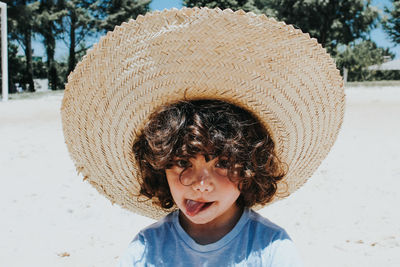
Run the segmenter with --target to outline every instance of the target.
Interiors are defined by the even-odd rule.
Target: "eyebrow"
[[[217,156],[213,154],[200,154],[204,156],[206,162],[208,162],[215,159],[216,157],[217,159]],[[174,160],[183,159],[187,159],[194,158],[193,156],[185,155],[176,155],[174,158]]]

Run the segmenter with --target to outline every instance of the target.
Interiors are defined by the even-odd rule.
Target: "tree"
[[[96,1],[87,0],[83,1],[75,0],[60,0],[59,7],[64,10],[62,19],[63,39],[69,48],[68,65],[68,74],[73,70],[78,60],[77,55],[82,51],[76,50],[79,46],[82,50],[86,50],[87,48],[84,44],[85,39],[90,36],[95,34],[94,27],[96,23],[96,20],[92,14],[91,8],[95,3]]]
[[[388,72],[384,73],[382,72],[370,71],[366,68],[371,65],[378,64],[383,62],[384,57],[394,58],[394,54],[387,49],[377,47],[376,43],[370,40],[366,40],[355,44],[353,43],[347,46],[343,51],[339,52],[336,58],[336,62],[339,69],[343,69],[344,67],[348,69],[348,81],[358,81],[375,80],[390,79]]]
[[[62,21],[62,17],[66,12],[59,7],[60,3],[56,0],[41,0],[39,7],[36,21],[35,26],[35,31],[43,36],[43,43],[45,47],[47,59],[47,77],[49,82],[49,86],[52,90],[56,90],[61,89],[62,86],[56,65],[57,64],[54,58],[56,45],[56,40],[60,38],[62,32],[60,25]]]
[[[385,7],[385,12],[389,14],[389,16],[384,19],[382,24],[384,29],[394,43],[400,43],[400,1],[398,0],[391,0],[393,6],[392,10],[387,7]]]
[[[251,11],[255,13],[260,13],[260,12],[254,5],[254,0],[221,0],[217,1],[207,0],[183,0],[183,4],[188,7],[203,7],[214,8],[218,7],[223,10],[229,8],[235,11],[241,9],[247,12]]]
[[[17,45],[9,41],[8,42],[8,83],[9,93],[15,93],[16,91],[16,83],[17,83],[21,84],[24,80],[23,74],[24,72],[25,66],[26,66],[24,58],[20,57],[17,56],[18,49]],[[1,59],[1,52],[0,54],[0,61]],[[2,83],[0,83],[0,88],[2,85]],[[2,78],[1,75],[0,78]]]
[[[288,24],[292,24],[297,27],[308,33],[315,38],[333,55],[336,53],[336,47],[341,44],[346,45],[358,39],[367,39],[369,31],[376,27],[378,17],[378,13],[377,9],[371,6],[371,0],[361,0],[347,1],[327,0],[323,1],[319,0],[254,0],[254,5],[262,12],[274,17],[278,20],[284,21]]]
[[[308,33],[319,41],[330,53],[335,54],[336,48],[339,44],[348,44],[357,39],[366,39],[370,30],[377,26],[378,12],[376,8],[370,6],[371,0],[361,0],[347,1],[327,0],[323,1],[319,0],[221,0],[217,1],[203,0],[184,0],[183,4],[189,7],[200,6],[206,6],[210,8],[219,7],[222,9],[229,8],[233,10],[242,9],[245,11],[252,11],[255,13],[262,13],[280,20],[299,28]]]
[[[39,7],[38,2],[34,2],[25,0],[19,0],[15,1],[6,1],[8,7],[7,11],[8,15],[8,28],[9,38],[16,41],[20,45],[24,51],[25,55],[25,71],[23,71],[23,75],[21,83],[24,89],[25,84],[29,84],[27,90],[31,92],[35,91],[34,86],[33,78],[32,55],[33,54],[32,47],[32,43],[33,27],[34,23],[35,13]]]
[[[97,23],[97,29],[102,32],[106,31],[110,31],[114,29],[114,27],[128,21],[130,19],[136,19],[137,15],[144,14],[149,11],[149,5],[152,0],[104,0],[97,2],[95,10],[95,15],[98,20]]]
[[[104,32],[109,30],[113,30],[115,26],[132,18],[136,18],[140,14],[145,14],[149,9],[150,0],[143,0],[139,1],[129,0],[106,0],[102,1],[88,0],[83,1],[73,0],[59,0],[63,2],[63,6],[66,11],[62,23],[65,34],[64,39],[69,47],[68,68],[68,74],[73,70],[80,56],[83,56],[88,47],[86,46],[84,42],[89,37],[97,35],[100,32]]]

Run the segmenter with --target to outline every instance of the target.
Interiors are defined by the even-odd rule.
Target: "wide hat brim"
[[[343,120],[344,108],[344,88],[342,79],[332,59],[316,40],[289,25],[264,16],[238,11],[202,8],[183,8],[150,13],[116,27],[113,32],[108,32],[87,54],[68,78],[61,110],[64,135],[68,149],[78,171],[101,193],[113,202],[136,213],[157,219],[168,213],[144,197],[139,197],[138,179],[140,175],[132,150],[132,146],[150,115],[161,106],[174,103],[180,100],[215,99],[226,101],[239,106],[253,113],[263,124],[271,134],[276,146],[276,153],[288,166],[288,173],[279,184],[275,200],[284,198],[299,188],[314,173],[333,145]]]

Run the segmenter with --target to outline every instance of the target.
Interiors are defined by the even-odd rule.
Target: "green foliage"
[[[35,22],[34,18],[37,11],[39,7],[39,2],[31,1],[26,1],[4,1],[7,5],[7,20],[9,38],[18,42],[21,47],[25,50],[26,49],[24,39],[25,41],[25,35],[27,31],[32,31],[33,26]]]
[[[124,22],[126,22],[130,19],[136,19],[137,15],[144,14],[149,10],[149,5],[152,0],[102,0],[104,1],[99,1],[95,4],[96,8],[95,7],[96,12],[94,13],[98,20],[97,23],[97,28],[103,32],[113,30],[115,26],[122,24]]]
[[[389,17],[385,17],[383,20],[382,24],[384,29],[387,33],[393,42],[398,43],[400,43],[400,0],[391,0],[393,6],[392,10],[387,7],[385,7],[385,12],[389,14]]]
[[[15,1],[5,1],[7,5],[7,19],[8,31],[9,39],[15,41],[20,45],[23,50],[25,54],[25,66],[23,78],[23,85],[28,84],[27,91],[34,91],[33,75],[32,56],[32,48],[31,44],[33,32],[33,26],[35,22],[35,13],[39,6],[40,3],[26,0],[17,0]]]
[[[254,0],[221,0],[217,1],[207,0],[183,0],[183,4],[188,7],[203,7],[214,8],[218,7],[223,10],[229,8],[233,10],[234,11],[241,9],[247,12],[251,11],[255,13],[260,13],[260,11],[256,8],[254,4]]]
[[[205,0],[184,0],[183,4],[189,7],[199,6],[206,6],[210,8],[220,7],[221,9],[230,8],[234,10],[242,9],[246,11],[252,11],[255,13],[262,13],[281,21],[285,21],[288,24],[292,24],[297,27],[308,33],[319,41],[331,54],[335,54],[337,46],[342,44],[346,45],[358,39],[366,39],[370,30],[377,26],[378,15],[378,11],[370,5],[371,0],[338,1],[336,0],[263,0],[221,0],[217,1]]]
[[[343,69],[344,65],[349,70],[348,77],[350,81],[368,80],[392,78],[397,76],[388,72],[369,72],[366,67],[383,61],[383,56],[391,55],[388,50],[377,48],[376,44],[371,41],[359,42],[368,39],[369,33],[377,24],[379,18],[377,9],[371,6],[371,0],[360,0],[348,1],[326,0],[245,0],[241,1],[235,0],[221,0],[217,1],[203,0],[184,0],[183,4],[189,7],[199,6],[206,6],[210,8],[220,7],[221,9],[230,8],[233,10],[242,9],[246,11],[252,11],[256,13],[261,13],[293,25],[315,38],[336,58],[338,68]],[[338,54],[338,47],[348,47]]]
[[[26,78],[24,76],[25,72],[24,70],[25,66],[25,62],[22,57],[18,57],[17,54],[18,50],[18,46],[17,45],[10,42],[8,42],[8,72],[9,78],[8,76],[9,85],[8,85],[10,94],[11,93],[15,93],[16,91],[16,83],[20,83],[18,84],[24,83]],[[2,83],[0,82],[0,88],[2,87]],[[1,81],[2,76],[0,76],[0,81]],[[0,54],[0,61],[1,59],[1,52]]]
[[[25,82],[24,72],[25,66],[25,61],[23,57],[18,57],[17,54],[18,50],[18,46],[10,42],[8,42],[8,66],[9,82],[12,83],[20,83],[20,84]]]
[[[54,58],[56,46],[56,40],[60,39],[62,31],[60,26],[62,19],[66,12],[60,6],[60,2],[53,0],[41,0],[40,3],[39,8],[37,12],[34,28],[35,32],[39,33],[43,38],[43,43],[45,47],[47,59],[46,66],[47,72],[47,76],[49,83],[49,89],[55,90],[62,89],[62,84],[60,81],[56,65],[57,65]]]
[[[27,90],[33,90],[33,78],[49,78],[50,89],[62,89],[68,75],[89,47],[88,38],[98,36],[130,19],[134,19],[140,14],[145,14],[149,9],[150,0],[10,0],[6,0],[8,8],[9,58],[10,91],[15,89],[14,83],[19,83]],[[381,62],[384,55],[391,55],[389,51],[378,47],[371,41],[359,42],[368,38],[369,31],[375,27],[379,18],[377,10],[370,6],[371,0],[338,1],[334,0],[189,0],[183,0],[183,4],[189,8],[194,6],[237,10],[241,9],[259,14],[264,14],[300,28],[314,37],[332,54],[336,57],[338,67],[342,69],[345,65],[349,70],[349,80],[371,80],[393,78],[398,78],[398,72],[368,72],[365,67]],[[393,41],[400,43],[400,0],[393,0],[393,9],[385,9],[389,16],[383,22],[385,30]],[[35,36],[39,36],[45,47],[47,62],[33,60],[31,41]],[[69,48],[68,56],[65,62],[57,62],[54,58],[56,47],[56,43],[59,39],[63,40]],[[17,56],[17,43],[24,50],[25,56]],[[337,47],[347,47],[341,50]]]
[[[14,46],[10,46],[10,66],[16,75],[10,77],[11,88],[16,88],[13,84],[18,83],[30,91],[34,91],[33,77],[43,78],[45,72],[49,82],[49,87],[54,90],[62,89],[68,75],[74,68],[76,64],[85,53],[88,48],[87,41],[89,37],[95,37],[131,18],[135,18],[140,14],[145,14],[149,9],[150,0],[42,0],[38,1],[26,0],[5,1],[8,6],[8,27],[9,39],[20,46],[25,53],[25,57],[18,56]],[[46,63],[33,61],[31,42],[35,34],[39,34],[40,38],[44,45],[47,59]],[[56,43],[59,39],[64,40],[69,49],[67,62],[58,62],[54,59],[56,47]]]
[[[18,50],[18,46],[16,44],[9,42],[8,45],[8,59],[9,89],[10,93],[16,93],[16,84],[24,90],[27,90],[27,80],[25,68],[26,62],[26,57],[24,56],[17,55]],[[42,79],[47,78],[47,68],[45,63],[40,58],[36,58],[32,61],[33,71],[33,78],[37,78]],[[0,59],[1,61],[1,54]]]
[[[67,77],[69,73],[68,70],[68,63],[65,61],[54,61],[55,63],[55,67],[57,70],[57,75],[58,73],[57,79],[58,77],[58,82],[63,85],[67,82]]]
[[[48,69],[46,65],[46,63],[41,60],[36,60],[34,61],[33,62],[33,74],[34,78],[43,79],[49,78],[48,77]]]
[[[263,12],[280,20],[284,21],[288,24],[292,24],[318,40],[330,53],[335,55],[337,45],[346,45],[358,39],[366,39],[370,30],[377,26],[378,14],[378,10],[370,5],[372,0],[361,0],[347,1],[327,0],[323,1],[319,0],[255,0],[255,6]]]
[[[371,71],[367,69],[367,67],[375,64],[379,64],[383,62],[384,57],[394,58],[394,54],[387,49],[379,48],[373,41],[368,40],[347,46],[345,50],[339,53],[336,57],[336,63],[338,67],[342,72],[344,67],[348,69],[348,81],[364,81],[383,80],[387,79],[400,78],[396,73],[399,72],[377,71]]]
[[[76,54],[81,51],[76,51],[77,47],[82,47],[85,52],[87,48],[85,44],[85,40],[89,37],[95,35],[95,30],[96,20],[92,13],[91,7],[94,7],[95,1],[88,0],[84,1],[74,0],[60,0],[59,7],[64,11],[62,19],[61,27],[63,31],[63,39],[66,44],[69,48],[68,65],[68,73],[70,73],[74,68],[77,62],[77,58]]]
[[[85,42],[88,37],[95,36],[102,32],[113,30],[115,26],[132,18],[136,18],[137,15],[146,13],[149,9],[150,0],[143,0],[139,1],[129,0],[104,0],[102,1],[88,0],[83,1],[73,0],[68,1],[64,0],[62,6],[66,12],[62,22],[64,34],[64,39],[69,47],[68,68],[67,73],[70,73],[74,68],[80,57],[84,55],[88,47]]]

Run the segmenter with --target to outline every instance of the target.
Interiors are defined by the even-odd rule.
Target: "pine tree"
[[[254,4],[254,0],[219,0],[215,1],[209,0],[183,0],[183,4],[188,7],[202,7],[215,8],[217,7],[223,10],[228,8],[233,10],[234,11],[241,9],[247,12],[251,11],[252,12],[256,13],[260,13],[260,10],[257,9]]]
[[[385,11],[389,16],[384,19],[383,22],[383,27],[386,32],[389,36],[392,41],[396,43],[400,43],[400,0],[391,0],[392,4],[392,10],[387,7],[385,7]]]
[[[335,55],[337,46],[341,44],[346,45],[357,39],[368,39],[368,34],[372,29],[376,27],[378,20],[378,12],[377,8],[371,6],[371,0],[362,0],[346,1],[328,0],[324,1],[318,0],[255,0],[255,6],[263,12],[287,23],[299,28],[304,32],[308,33],[319,41],[331,54]]]
[[[32,41],[34,22],[35,14],[39,8],[38,2],[29,1],[25,0],[17,0],[15,1],[5,1],[8,7],[7,11],[8,15],[8,31],[10,39],[17,42],[22,48],[24,52],[25,56],[25,69],[24,74],[21,81],[23,88],[30,92],[35,92],[33,77],[32,54],[33,54],[32,47]],[[25,88],[25,84],[29,85]]]
[[[57,0],[41,0],[36,18],[35,31],[39,33],[43,38],[43,45],[44,43],[47,59],[46,66],[47,68],[49,85],[50,89],[55,90],[61,89],[62,86],[58,72],[55,59],[54,60],[56,45],[56,40],[60,39],[62,31],[60,26],[62,17],[65,13],[64,11],[59,8],[59,4]]]
[[[63,34],[63,39],[68,47],[69,48],[68,61],[68,67],[67,74],[69,74],[75,67],[79,58],[78,57],[83,54],[86,50],[85,40],[89,37],[95,35],[95,29],[96,19],[93,15],[92,9],[96,1],[86,0],[82,1],[76,0],[59,0],[58,7],[63,10],[62,24]]]
[[[142,15],[149,11],[149,5],[152,0],[105,0],[99,1],[96,5],[96,11],[95,13],[98,20],[97,27],[101,32],[110,31],[114,29],[114,27],[128,21],[130,19],[135,19],[138,15],[142,14]]]

